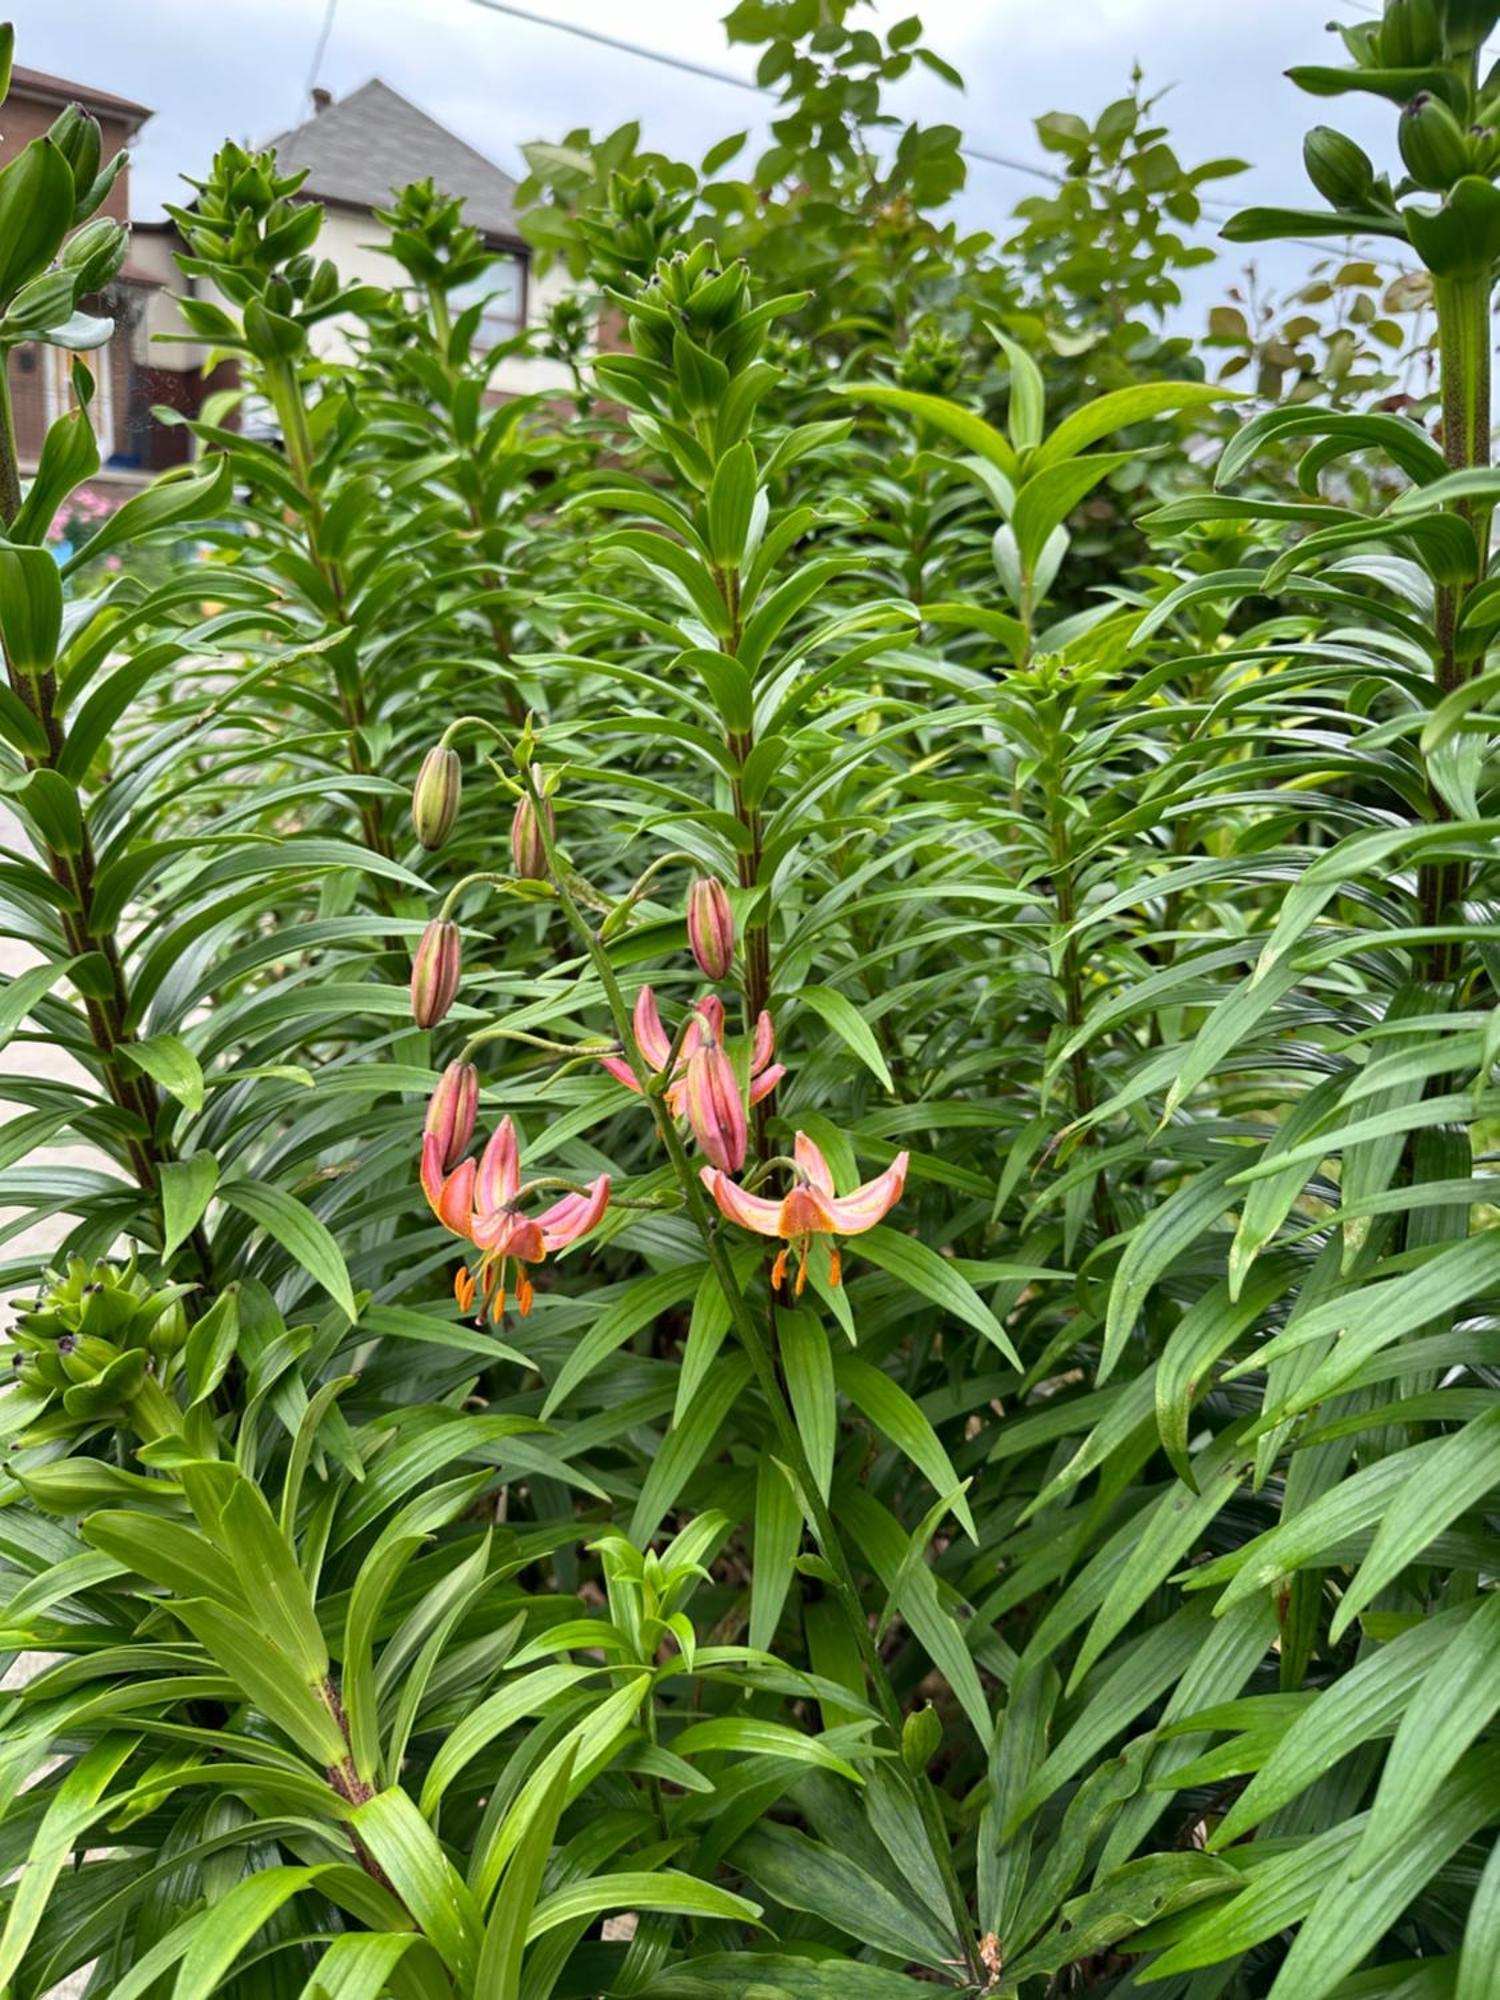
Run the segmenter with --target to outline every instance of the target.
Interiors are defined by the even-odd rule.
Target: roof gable
[[[283,170],[308,169],[304,190],[308,196],[362,208],[388,205],[395,190],[409,182],[431,178],[440,192],[465,197],[464,219],[485,234],[520,240],[513,208],[516,180],[377,77],[271,142]]]

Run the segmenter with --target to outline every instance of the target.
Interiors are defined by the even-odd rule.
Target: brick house
[[[120,274],[91,308],[116,323],[116,335],[107,346],[85,357],[96,379],[93,413],[103,467],[99,484],[135,485],[153,467],[148,433],[162,429],[149,418],[152,384],[135,360],[135,337],[161,280],[140,262],[133,243]],[[10,159],[47,130],[66,105],[76,103],[96,117],[101,129],[104,158],[128,146],[151,114],[149,108],[110,92],[96,90],[18,66],[13,70],[8,98],[0,112],[0,164]],[[70,355],[29,342],[10,353],[9,370],[19,454],[24,472],[33,469],[47,426],[71,403]],[[112,186],[100,212],[122,222],[129,217],[129,167]]]

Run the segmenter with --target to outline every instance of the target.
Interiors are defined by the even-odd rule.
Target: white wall
[[[388,230],[367,213],[328,207],[318,243],[318,253],[331,259],[344,280],[389,285],[401,275],[401,267],[378,247],[389,238]],[[510,357],[498,366],[492,380],[494,388],[507,393],[568,394],[573,382],[565,365],[538,357]],[[552,304],[571,289],[566,273],[555,269],[541,280],[529,271],[527,286],[527,319],[530,326],[542,325]],[[348,356],[354,323],[348,316],[336,316],[319,324],[312,337],[315,351],[332,359]]]
[[[151,294],[134,336],[134,355],[141,364],[181,371],[200,368],[206,348],[186,340],[156,341],[155,334],[180,335],[184,326],[172,296],[186,287],[173,259],[178,240],[173,233],[137,230],[132,234],[131,263],[161,281],[162,288]],[[377,246],[388,239],[389,231],[366,212],[327,207],[318,253],[331,259],[344,280],[388,286],[401,275],[400,266]],[[511,357],[499,365],[492,379],[495,389],[512,394],[568,395],[573,381],[565,365],[539,357]],[[544,279],[527,273],[527,320],[532,327],[543,324],[552,305],[573,289],[565,271],[555,267]],[[351,316],[333,316],[314,329],[314,351],[329,358],[347,358],[355,325]]]

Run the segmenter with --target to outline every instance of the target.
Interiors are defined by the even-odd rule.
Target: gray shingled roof
[[[270,141],[284,170],[309,169],[303,191],[309,196],[364,208],[387,205],[394,190],[405,183],[430,177],[441,192],[465,197],[465,220],[490,235],[518,239],[513,202],[517,181],[376,77],[343,99],[332,102],[305,123]]]

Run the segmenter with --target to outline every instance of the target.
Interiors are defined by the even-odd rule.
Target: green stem
[[[19,512],[22,502],[18,452],[8,374],[8,352],[0,354],[0,518],[8,528]]]
[[[1441,378],[1443,452],[1450,471],[1462,471],[1489,465],[1491,453],[1491,275],[1435,278],[1434,293]],[[1459,657],[1458,628],[1466,586],[1452,585],[1437,589],[1434,622],[1435,680],[1440,698],[1470,679],[1477,663]],[[1439,860],[1423,864],[1419,872],[1419,898],[1424,925],[1444,924],[1462,902],[1468,885],[1468,867],[1463,861]],[[1428,946],[1425,969],[1430,980],[1447,984],[1462,971],[1462,948],[1456,939]],[[1477,577],[1483,581],[1488,557],[1492,508],[1487,504],[1460,502],[1455,511],[1470,524],[1477,542]],[[1435,786],[1428,785],[1433,818],[1450,818],[1448,806]]]
[[[360,736],[368,717],[357,657],[357,640],[348,610],[346,582],[340,564],[322,552],[324,512],[315,472],[315,456],[300,383],[292,361],[280,359],[264,364],[264,380],[281,429],[289,466],[304,503],[306,540],[309,559],[322,580],[332,602],[335,623],[349,633],[347,648],[337,647],[329,654],[346,741],[346,752],[352,773],[370,776],[371,770]],[[370,850],[388,859],[394,854],[377,802],[364,799],[359,808],[362,837]],[[383,904],[389,902],[389,885],[378,880],[375,891]]]

